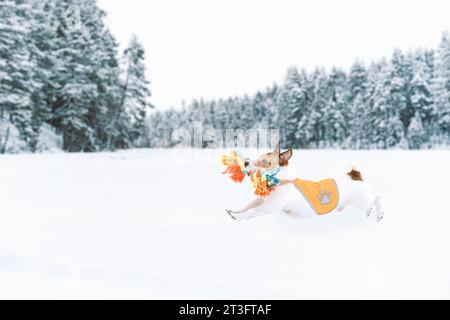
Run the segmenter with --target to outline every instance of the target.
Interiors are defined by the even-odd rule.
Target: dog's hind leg
[[[363,182],[355,181],[353,187],[354,187],[353,192],[351,196],[351,205],[365,213],[368,218],[371,214],[375,212],[376,214],[376,219],[379,223],[383,218],[383,212],[381,206],[381,196],[375,196],[370,188],[367,183]]]
[[[377,222],[379,222],[383,219],[384,215],[384,213],[381,206],[381,197],[379,196],[378,195],[375,199],[374,204],[374,208],[376,212],[377,215],[376,216]]]
[[[371,206],[366,211],[366,216],[369,218],[372,213],[375,212],[376,214],[376,218],[377,222],[379,222],[383,219],[384,213],[382,210],[381,205],[381,198],[380,196],[376,196]]]
[[[360,181],[352,181],[350,186],[350,190],[349,203],[351,205],[360,211],[364,212],[368,218],[374,211],[375,209],[375,202],[376,198],[373,193],[371,189],[366,182]]]

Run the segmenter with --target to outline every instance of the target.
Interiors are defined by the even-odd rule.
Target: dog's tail
[[[342,173],[340,174],[344,174],[354,181],[364,181],[361,171],[358,169],[357,169],[356,165],[350,163],[346,163],[337,171]]]
[[[352,180],[357,181],[363,181],[363,178],[361,172],[356,169],[357,168],[352,168],[347,174]]]

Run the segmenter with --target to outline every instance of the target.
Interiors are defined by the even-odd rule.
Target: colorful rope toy
[[[233,152],[221,156],[221,162],[227,169],[222,173],[227,175],[235,182],[241,183],[247,174],[249,177],[255,194],[259,196],[267,196],[274,191],[276,186],[280,185],[280,180],[276,176],[280,170],[279,166],[269,171],[257,168],[246,169],[244,161],[239,157],[236,151],[231,151]]]

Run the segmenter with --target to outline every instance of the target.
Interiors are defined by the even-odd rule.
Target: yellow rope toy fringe
[[[225,154],[221,156],[221,162],[224,166],[228,166],[237,165],[243,170],[245,169],[245,165],[243,160],[239,157],[236,151],[231,151],[230,154]]]
[[[226,166],[226,170],[222,174],[228,174],[231,179],[235,182],[241,183],[245,177],[246,174],[248,174],[255,194],[259,196],[266,196],[270,194],[275,189],[274,187],[279,184],[279,180],[275,176],[279,170],[275,170],[272,172],[268,173],[264,170],[259,169],[251,171],[246,170],[244,161],[239,157],[236,151],[232,151],[231,153],[222,155],[221,160],[222,165]]]
[[[238,156],[236,151],[232,151],[230,154],[226,154],[221,156],[221,161],[222,165],[226,166],[228,168],[222,173],[225,174],[229,174],[229,177],[235,182],[242,182],[245,176],[245,165],[243,160]]]

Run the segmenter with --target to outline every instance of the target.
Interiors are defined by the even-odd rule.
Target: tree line
[[[136,37],[132,38],[123,54],[119,55],[117,41],[104,23],[105,14],[98,6],[96,0],[2,0],[0,4],[0,121],[7,122],[15,126],[28,151],[36,151],[39,138],[43,125],[51,126],[62,138],[63,149],[70,152],[81,151],[87,152],[139,146],[147,140],[147,115],[151,105],[147,102],[150,94],[145,68],[145,50]],[[0,132],[0,136],[5,140],[10,132]]]
[[[396,49],[389,59],[385,58],[367,65],[360,61],[355,61],[348,72],[334,67],[329,73],[323,68],[317,68],[311,72],[293,67],[288,70],[284,81],[281,85],[275,84],[251,96],[247,95],[213,100],[195,99],[188,106],[162,111],[155,110],[150,114],[148,147],[172,147],[178,143],[172,139],[172,132],[178,128],[191,128],[193,122],[202,121],[204,129],[213,128],[224,131],[228,129],[247,129],[276,128],[280,129],[282,143],[286,146],[296,148],[336,148],[369,149],[405,148],[414,149],[449,146],[450,142],[450,39],[449,34],[444,32],[438,50],[421,49],[405,52]]]

